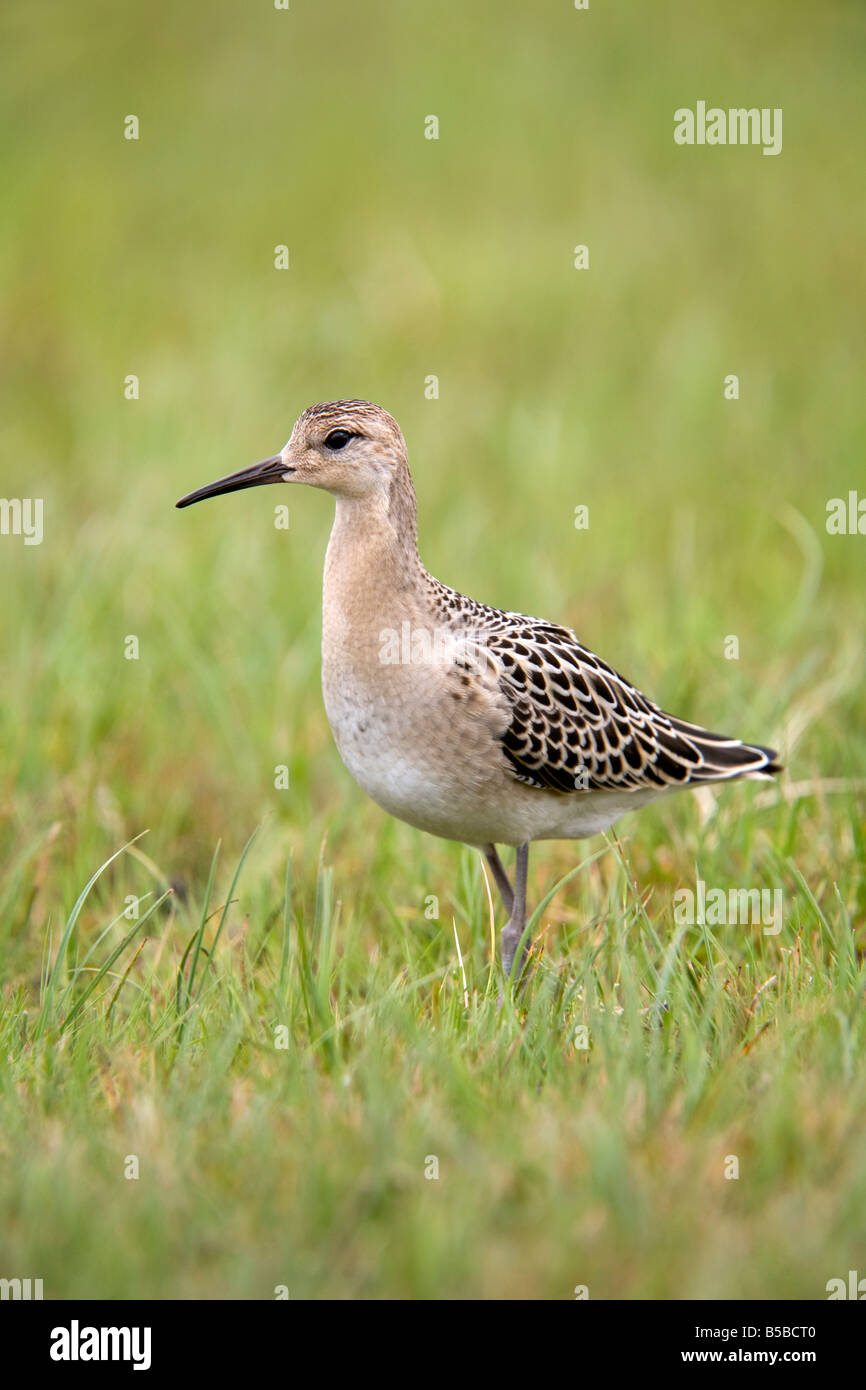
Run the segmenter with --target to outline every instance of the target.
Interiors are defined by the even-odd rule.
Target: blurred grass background
[[[294,1296],[562,1296],[586,1282],[592,1297],[821,1296],[827,1279],[865,1265],[861,926],[863,914],[863,538],[825,533],[826,500],[865,490],[863,395],[862,6],[727,5],[723,15],[676,0],[653,7],[440,3],[150,4],[145,8],[10,1],[3,8],[0,427],[5,497],[44,497],[44,544],[0,537],[4,1047],[0,1275],[44,1277],[47,1296],[266,1296],[285,1282]],[[432,573],[482,600],[563,621],[662,704],[710,726],[782,747],[790,768],[783,795],[741,786],[710,802],[680,797],[621,824],[624,860],[612,846],[550,904],[544,966],[524,1019],[496,1015],[485,890],[474,855],[391,822],[350,782],[332,744],[318,692],[321,569],[333,505],[325,495],[291,491],[289,532],[273,528],[274,493],[247,493],[180,515],[172,504],[186,490],[278,450],[305,405],[345,395],[380,401],[404,426],[419,498],[422,554]],[[785,886],[787,922],[779,939],[734,928],[675,936],[671,896],[698,873],[718,886]],[[784,108],[784,149],[675,147],[672,111],[697,103]],[[223,842],[211,908],[224,902],[244,843],[267,817],[241,875],[202,997],[183,1014],[174,978],[202,912],[213,848]],[[85,954],[127,901],[155,884],[178,890],[142,929],[148,941],[117,992],[137,941],[79,1010]],[[146,827],[150,833],[96,882],[56,971],[67,992],[45,1007],[44,975],[79,891],[107,857]],[[534,902],[599,843],[542,847],[530,866]],[[749,1159],[737,1184],[720,1176],[727,1153]],[[453,916],[467,967],[468,1009],[456,963]],[[141,1154],[140,1182],[123,1180],[123,1155]],[[428,1153],[443,1159],[439,1183],[422,1178]],[[590,1026],[591,1051],[572,1046],[579,1022]],[[576,244],[589,245],[590,270],[573,269]],[[289,765],[290,790],[274,789],[275,765]],[[139,116],[140,140],[122,138],[126,115]],[[740,376],[740,400],[724,400],[727,374]],[[291,268],[274,270],[274,246],[286,243]],[[590,507],[590,530],[574,530],[576,505]],[[127,374],[140,377],[140,400],[123,398]],[[272,1046],[278,1024],[290,1026],[289,1051]],[[727,635],[739,637],[739,661],[723,659]]]

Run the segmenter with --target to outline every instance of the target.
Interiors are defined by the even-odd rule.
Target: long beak
[[[292,467],[284,462],[281,455],[276,455],[255,464],[202,487],[186,495],[175,504],[180,509],[204,499],[234,491],[283,481],[294,471]]]

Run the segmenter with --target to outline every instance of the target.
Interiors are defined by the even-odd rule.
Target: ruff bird
[[[675,790],[744,778],[765,779],[781,770],[774,750],[718,734],[666,713],[578,640],[568,627],[488,606],[461,594],[427,573],[418,552],[416,501],[403,434],[393,417],[377,405],[359,399],[315,404],[300,415],[282,452],[187,494],[176,505],[181,508],[225,493],[266,484],[305,484],[331,492],[337,504],[323,570],[322,681],[325,709],[341,759],[362,789],[387,812],[424,832],[477,847],[485,855],[509,917],[500,937],[502,968],[507,979],[527,958],[526,889],[529,846],[535,840],[585,838],[606,830],[621,816]],[[514,883],[508,878],[496,845],[516,848]]]

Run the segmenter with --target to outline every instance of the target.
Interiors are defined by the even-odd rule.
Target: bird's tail
[[[760,745],[753,745],[724,735],[720,735],[678,719],[671,719],[674,728],[688,738],[699,750],[703,758],[703,765],[694,771],[690,780],[705,782],[739,779],[769,780],[784,769],[776,750]]]

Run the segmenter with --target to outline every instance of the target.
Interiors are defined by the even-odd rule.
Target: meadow
[[[578,11],[564,3],[301,4],[49,4],[3,6],[0,403],[4,498],[44,499],[42,544],[0,534],[0,980],[0,1277],[42,1277],[47,1298],[358,1298],[824,1298],[827,1280],[866,1270],[864,586],[866,535],[827,532],[827,502],[866,494],[863,360],[862,7],[731,3],[722,14],[677,0]],[[418,493],[421,553],[432,574],[483,601],[563,622],[667,710],[780,750],[787,769],[779,781],[667,798],[593,841],[536,846],[529,870],[539,964],[527,991],[500,1010],[490,901],[478,853],[393,822],[354,786],[333,745],[319,693],[320,585],[332,500],[309,490],[251,490],[178,513],[177,497],[280,448],[303,407],[347,395],[381,402],[403,425]],[[675,145],[673,111],[700,101],[784,110],[782,152]],[[698,884],[782,892],[782,926],[676,921],[675,894]]]

